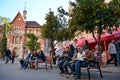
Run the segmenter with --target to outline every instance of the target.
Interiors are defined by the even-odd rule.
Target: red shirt
[[[12,51],[12,56],[15,56],[16,54],[15,50]]]

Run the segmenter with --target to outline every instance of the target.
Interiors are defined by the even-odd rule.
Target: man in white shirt
[[[115,66],[118,66],[117,61],[118,63],[117,57],[117,53],[116,48],[114,42],[115,42],[112,38],[111,43],[109,43],[108,48],[108,50],[111,56],[111,59],[107,61],[107,65],[109,63],[114,59],[114,62]]]
[[[70,68],[73,74],[77,76],[77,77],[75,78],[80,79],[81,72],[81,68],[79,67],[82,63],[83,61],[84,63],[84,58],[85,54],[83,50],[81,48],[77,48],[77,53],[75,53],[72,59],[73,61],[75,61],[70,64]]]

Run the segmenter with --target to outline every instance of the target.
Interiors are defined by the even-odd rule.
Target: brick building
[[[18,13],[11,23],[12,27],[8,34],[8,39],[7,46],[12,50],[14,48],[18,48],[16,50],[18,55],[21,56],[23,52],[23,48],[25,45],[25,44],[27,41],[28,40],[26,36],[24,35],[27,33],[33,33],[40,38],[39,39],[38,41],[40,42],[42,50],[44,47],[44,41],[41,37],[41,25],[39,24],[35,21],[25,21],[26,17],[26,16],[24,13],[23,17],[19,11]]]

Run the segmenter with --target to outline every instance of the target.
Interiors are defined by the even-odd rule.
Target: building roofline
[[[25,21],[23,17],[20,12],[18,12],[14,19],[13,19],[11,23],[13,23],[17,16],[20,15],[22,18],[25,24]]]

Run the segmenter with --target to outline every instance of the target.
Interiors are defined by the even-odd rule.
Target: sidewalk
[[[110,64],[107,66],[101,67],[102,74],[103,73],[109,73],[120,74],[120,65],[116,67],[116,66],[113,65],[115,64]],[[96,69],[90,69],[91,71],[98,72],[98,70]],[[86,68],[82,68],[83,71],[86,71]],[[59,66],[53,65],[53,67],[57,67]]]
[[[120,74],[120,65],[116,67],[116,66],[113,65],[115,64],[108,64],[110,65],[101,67],[102,74],[103,73],[111,73]],[[91,71],[98,72],[98,70],[96,69],[90,69]],[[57,65],[53,65],[53,68],[58,68],[58,66]],[[19,63],[19,59],[17,59],[17,63]],[[42,64],[41,62],[41,66],[45,65],[46,64]],[[82,70],[84,71],[87,70],[83,68]],[[1,58],[0,61],[3,61]],[[48,66],[49,66],[49,65],[48,64]]]
[[[68,75],[69,79],[65,79],[67,78],[67,75],[63,75],[65,76],[59,74],[60,71],[59,70],[58,66],[54,65],[53,64],[53,69],[50,68],[48,64],[48,70],[46,70],[44,65],[46,64],[40,64],[39,67],[41,67],[37,70],[31,69],[25,69],[21,70],[19,69],[20,67],[19,60],[15,60],[15,63],[13,64],[12,65],[10,61],[8,64],[4,64],[4,61],[2,60],[0,60],[0,80],[74,80],[74,78],[70,76],[69,77]],[[120,71],[120,67],[116,67],[112,65],[114,64],[110,64],[109,67],[102,67],[101,69],[103,73],[103,78],[101,79],[97,69],[92,69],[90,70],[91,72],[90,71],[91,75],[91,80],[113,80],[111,79],[116,80],[120,80],[120,75],[119,77]],[[88,80],[87,71],[86,69],[82,69],[83,78],[80,80]]]
[[[109,64],[109,66],[103,67],[101,69],[103,73],[113,73],[120,74],[120,65],[116,67],[116,66],[113,65],[115,64]]]

